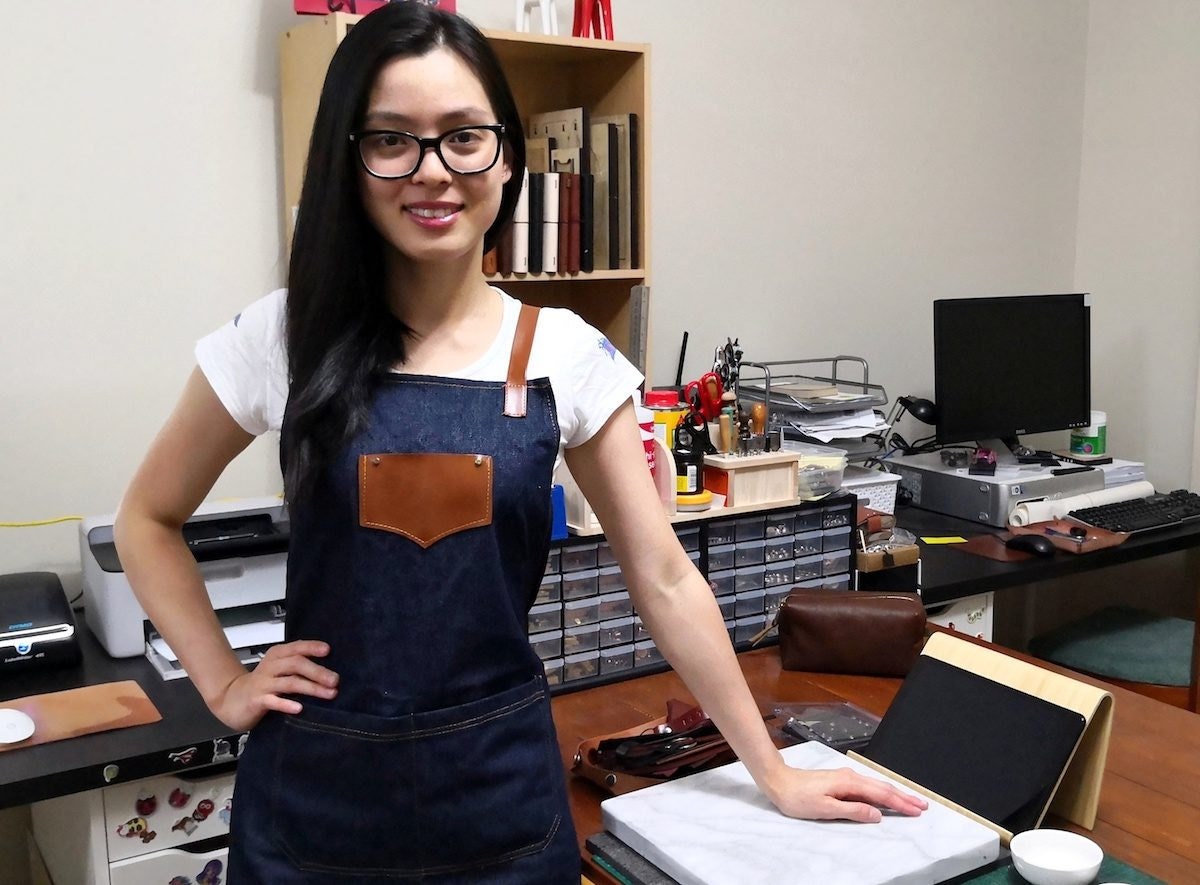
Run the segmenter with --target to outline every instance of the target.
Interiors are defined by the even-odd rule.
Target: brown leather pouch
[[[574,756],[572,771],[614,794],[620,794],[733,761],[736,756],[714,724],[700,708],[672,698],[667,703],[667,715],[624,730],[587,739],[580,743]]]
[[[359,509],[360,525],[404,535],[425,548],[455,532],[490,524],[492,517],[492,496],[493,464],[490,456],[474,454],[440,453],[381,453],[361,455],[359,461]]]
[[[792,670],[900,677],[906,675],[922,648],[925,639],[926,615],[919,595],[915,593],[794,589],[784,600],[778,613],[779,645],[783,669]]]

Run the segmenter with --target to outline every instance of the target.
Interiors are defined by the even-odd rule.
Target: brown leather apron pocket
[[[361,455],[359,461],[359,517],[361,526],[401,534],[426,549],[442,538],[466,529],[491,524],[493,464],[491,456],[473,454],[439,453],[381,453]]]

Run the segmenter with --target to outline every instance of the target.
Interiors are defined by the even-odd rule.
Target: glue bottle
[[[679,496],[697,495],[704,490],[703,474],[704,458],[706,447],[704,441],[707,437],[707,426],[699,428],[694,426],[692,416],[687,416],[675,426],[673,452],[676,468],[676,491]]]

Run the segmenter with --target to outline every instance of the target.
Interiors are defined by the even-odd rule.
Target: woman
[[[784,765],[744,684],[712,595],[663,518],[647,470],[629,396],[643,379],[601,335],[568,311],[524,308],[482,278],[481,257],[511,216],[524,170],[524,135],[511,93],[486,39],[462,19],[410,2],[387,5],[354,26],[331,62],[316,117],[286,291],[270,294],[196,347],[199,366],[125,495],[116,524],[121,560],[146,611],[176,652],[215,715],[232,728],[254,730],[239,764],[230,861],[230,882],[377,881],[381,878],[510,883],[577,883],[580,863],[542,670],[526,639],[526,613],[541,580],[548,550],[550,481],[561,453],[602,521],[646,626],[770,798],[786,815],[878,820],[880,806],[916,815],[925,803],[848,772],[800,772]],[[248,673],[229,650],[179,530],[231,459],[258,433],[278,427],[291,525],[285,639]]]

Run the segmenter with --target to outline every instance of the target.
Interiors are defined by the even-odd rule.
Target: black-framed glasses
[[[374,177],[385,179],[401,179],[414,175],[429,150],[433,150],[449,172],[465,175],[483,173],[492,168],[499,159],[505,128],[503,124],[487,124],[456,127],[435,137],[423,138],[411,133],[391,130],[362,130],[351,133],[349,139],[357,145],[360,160],[365,170]]]

